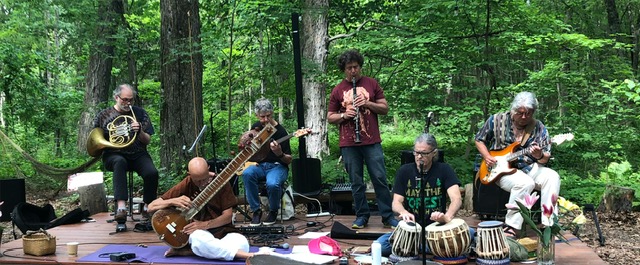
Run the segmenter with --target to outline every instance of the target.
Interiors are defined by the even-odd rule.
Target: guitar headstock
[[[551,138],[551,142],[559,145],[560,144],[566,141],[570,141],[574,139],[574,134],[572,133],[567,133],[563,134],[557,135]]]
[[[312,133],[312,130],[309,128],[301,128],[294,132],[293,135],[295,137],[300,137],[305,136]]]

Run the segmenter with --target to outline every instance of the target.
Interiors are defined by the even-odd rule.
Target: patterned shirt
[[[484,125],[475,136],[475,140],[484,143],[490,151],[497,151],[505,149],[514,143],[519,143],[522,139],[517,139],[514,131],[510,112],[491,115],[487,120]],[[524,144],[519,144],[515,151],[524,148],[530,147],[533,143],[537,143],[545,153],[550,153],[551,149],[550,140],[547,129],[542,122],[536,119],[534,128],[529,137]],[[528,174],[537,160],[529,154],[519,157],[511,163],[514,167],[519,169]]]

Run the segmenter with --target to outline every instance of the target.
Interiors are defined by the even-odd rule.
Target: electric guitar
[[[232,177],[237,170],[265,144],[276,131],[275,127],[268,124],[249,142],[244,147],[242,151],[231,161],[227,165],[207,187],[193,200],[190,208],[184,209],[171,208],[159,210],[153,214],[151,221],[153,229],[158,235],[160,239],[173,248],[181,248],[187,245],[189,236],[183,232],[184,228],[192,219]]]
[[[261,148],[258,152],[249,159],[249,162],[244,163],[236,173],[238,175],[242,175],[245,170],[249,167],[255,165],[264,160],[270,151],[269,145],[265,144]],[[277,143],[280,144],[283,142],[295,137],[296,138],[308,135],[308,134],[312,133],[312,130],[307,128],[303,128],[276,140]]]
[[[518,170],[515,168],[511,168],[510,163],[514,160],[522,156],[531,154],[530,148],[526,148],[519,150],[520,146],[520,142],[515,142],[501,150],[488,151],[497,161],[491,168],[487,166],[485,159],[481,161],[480,167],[476,177],[480,179],[481,183],[486,185],[494,182],[504,175],[509,175],[514,173]],[[574,136],[571,132],[566,134],[557,135],[551,138],[551,143],[560,144],[564,142],[573,140]],[[540,146],[543,148],[547,146],[547,144],[545,144]]]

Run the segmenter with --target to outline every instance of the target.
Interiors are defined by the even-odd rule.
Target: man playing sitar
[[[489,171],[496,166],[499,161],[495,152],[510,147],[514,143],[519,143],[520,147],[526,151],[521,156],[515,157],[509,163],[510,168],[515,169],[511,172],[506,172],[488,182],[493,182],[506,191],[510,192],[509,203],[515,204],[516,198],[523,198],[535,189],[541,191],[541,204],[546,205],[553,205],[557,215],[557,207],[552,201],[552,194],[558,195],[560,187],[560,180],[557,172],[544,166],[548,162],[551,155],[551,140],[544,124],[533,117],[538,107],[538,102],[533,93],[529,92],[521,92],[515,96],[509,112],[495,114],[489,117],[475,137],[476,146],[483,158],[483,168],[489,168]],[[516,230],[520,230],[524,219],[517,211],[508,209],[505,220],[507,226],[506,233],[515,235]],[[487,179],[486,170],[477,176],[481,179]],[[548,220],[542,217],[542,223],[548,226]]]

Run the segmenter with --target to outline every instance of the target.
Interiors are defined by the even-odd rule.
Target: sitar
[[[244,171],[250,166],[255,165],[264,160],[271,151],[270,146],[266,144],[262,146],[260,150],[249,159],[249,162],[244,163],[239,169],[236,173],[238,175],[242,175]],[[278,144],[280,144],[292,138],[296,138],[308,135],[308,134],[312,133],[312,130],[308,128],[303,128],[297,130],[294,132],[285,136],[275,140]]]
[[[477,176],[480,179],[481,183],[486,185],[494,182],[504,175],[509,175],[515,173],[517,168],[511,168],[511,162],[522,156],[531,154],[530,148],[526,148],[520,149],[520,142],[515,142],[501,150],[488,151],[497,161],[491,168],[487,166],[485,159],[482,160],[480,166]],[[551,143],[561,144],[565,141],[569,141],[573,139],[574,135],[570,133],[558,135],[551,138]],[[540,146],[543,148],[548,144],[544,144]]]
[[[234,175],[236,171],[256,153],[270,138],[277,131],[272,125],[267,124],[261,131],[257,133],[249,143],[245,145],[238,155],[231,161],[227,165],[217,176],[192,202],[191,207],[187,209],[171,208],[163,209],[156,211],[153,215],[151,220],[153,229],[158,235],[160,239],[173,248],[181,248],[188,244],[189,235],[183,232],[184,228],[193,218],[222,188]]]

